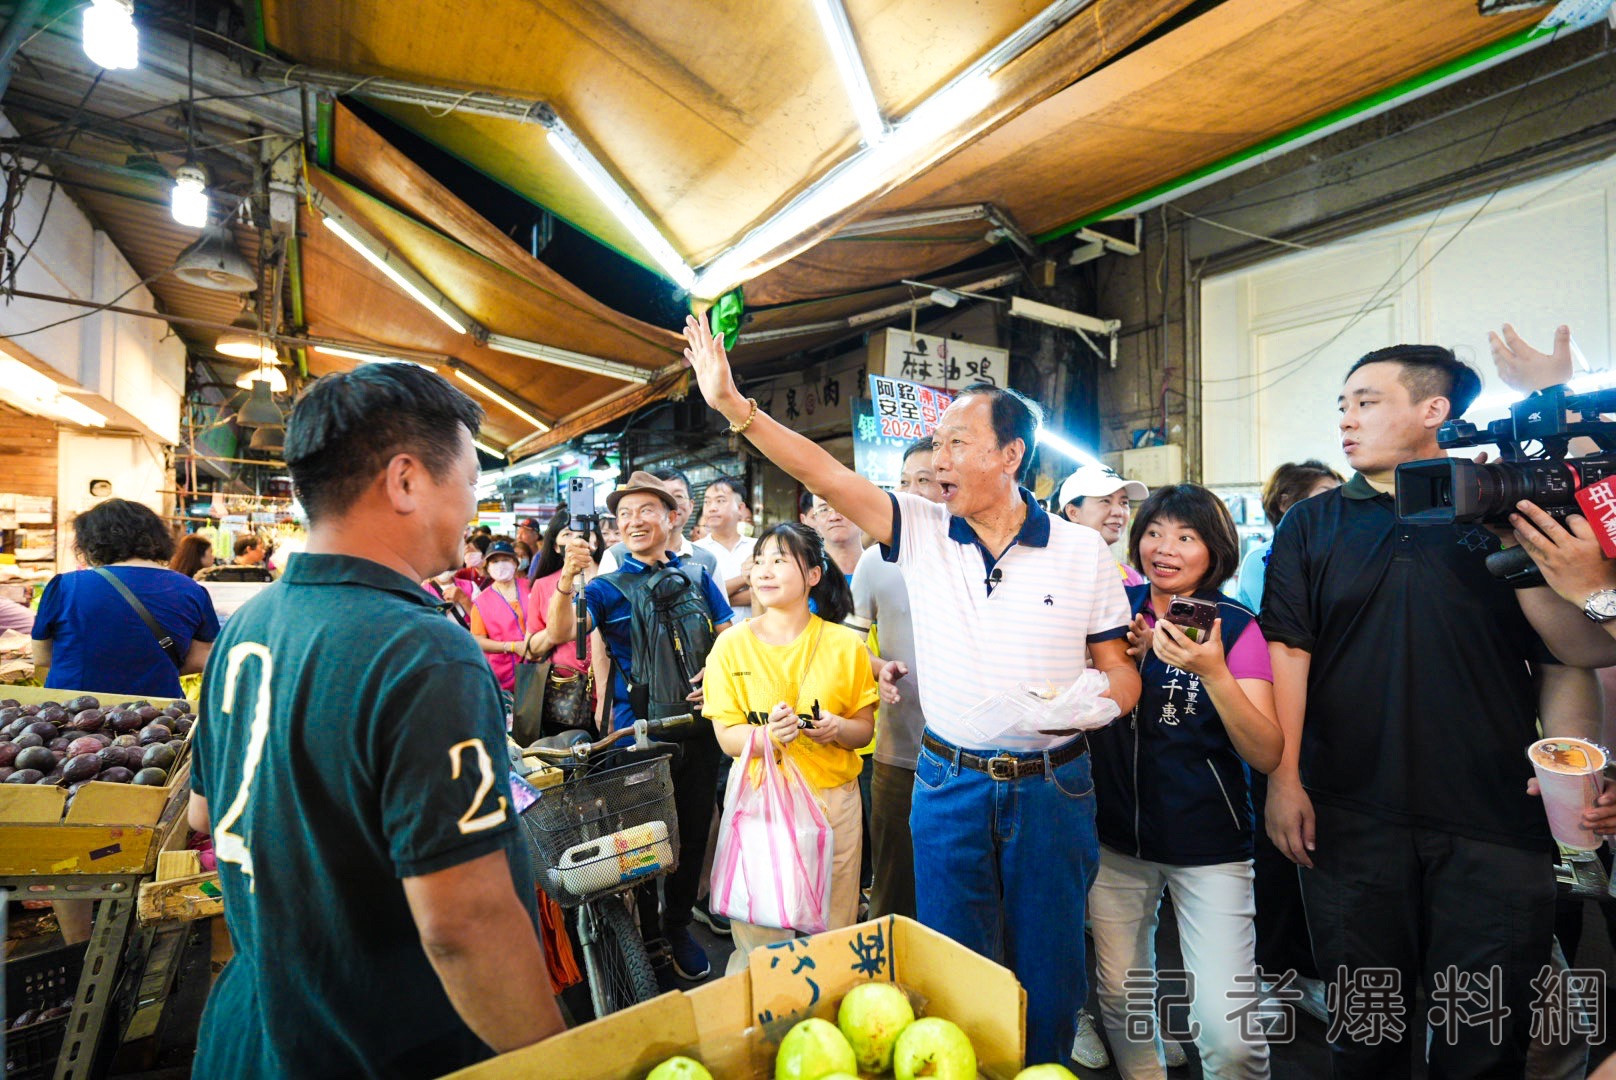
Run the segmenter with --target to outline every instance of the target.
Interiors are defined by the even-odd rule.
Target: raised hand
[[[1551,353],[1543,353],[1525,342],[1511,324],[1505,323],[1501,333],[1489,332],[1489,342],[1495,367],[1502,381],[1513,390],[1525,394],[1569,381],[1573,373],[1573,360],[1570,328],[1564,324],[1557,328]]]
[[[1152,649],[1154,631],[1152,626],[1142,613],[1134,616],[1130,624],[1127,639],[1128,645],[1126,652],[1136,663]]]
[[[744,418],[748,406],[735,385],[726,350],[721,339],[715,338],[704,320],[693,315],[688,317],[683,331],[688,344],[684,352],[684,357],[694,373],[700,390],[708,405],[718,411],[733,423]]]

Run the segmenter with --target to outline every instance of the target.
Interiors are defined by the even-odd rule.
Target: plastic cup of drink
[[[1581,739],[1562,737],[1538,740],[1528,748],[1528,756],[1536,775],[1552,835],[1561,845],[1578,850],[1595,850],[1604,840],[1581,823],[1582,812],[1592,807],[1602,788],[1601,774],[1607,761],[1607,754],[1601,747]]]

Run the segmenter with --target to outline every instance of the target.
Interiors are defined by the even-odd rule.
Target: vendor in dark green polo
[[[227,623],[207,668],[202,716],[194,736],[192,826],[213,835],[235,954],[214,987],[203,1018],[194,1073],[206,1077],[436,1077],[562,1030],[536,927],[534,884],[513,806],[498,686],[477,647],[419,584],[458,562],[461,531],[474,512],[478,465],[473,443],[482,411],[439,376],[409,364],[375,364],[318,379],[297,404],[287,425],[285,457],[311,528],[306,553],[294,555],[280,581],[245,604]]]

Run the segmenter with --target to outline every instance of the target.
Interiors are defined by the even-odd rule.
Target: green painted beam
[[[1135,207],[1151,202],[1199,180],[1283,148],[1321,130],[1419,92],[1427,87],[1521,47],[1552,36],[1557,31],[1533,27],[1516,33],[1338,109],[1145,191],[1121,200],[1069,223],[1035,236],[1034,241],[1041,244],[1069,235],[1096,222],[1127,213]]]

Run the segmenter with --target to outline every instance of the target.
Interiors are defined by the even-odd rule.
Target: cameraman
[[[1591,525],[1580,515],[1572,515],[1563,526],[1531,502],[1522,501],[1510,519],[1514,541],[1523,547],[1543,574],[1547,586],[1520,590],[1518,596],[1523,610],[1544,641],[1563,663],[1588,668],[1616,666],[1616,621],[1608,613],[1616,611],[1616,581],[1616,564],[1604,557]],[[1524,395],[1568,382],[1573,374],[1570,327],[1562,325],[1557,329],[1552,353],[1544,353],[1527,344],[1508,323],[1499,332],[1488,335],[1497,372],[1508,387]],[[1572,447],[1576,451],[1583,440],[1573,440]]]
[[[1398,464],[1440,456],[1437,430],[1476,399],[1480,379],[1444,348],[1404,344],[1370,353],[1353,366],[1339,395],[1341,445],[1357,473],[1347,485],[1294,506],[1276,531],[1260,621],[1272,655],[1276,704],[1286,739],[1284,758],[1270,780],[1265,823],[1276,846],[1302,867],[1303,896],[1320,969],[1354,981],[1339,985],[1331,1056],[1335,1077],[1407,1076],[1411,1047],[1399,1031],[1375,1043],[1341,1010],[1361,972],[1399,971],[1401,1000],[1411,1004],[1418,981],[1430,992],[1454,971],[1489,979],[1488,990],[1509,1009],[1500,1040],[1474,1027],[1431,1039],[1431,1075],[1521,1075],[1530,1036],[1532,981],[1550,954],[1555,895],[1549,835],[1541,806],[1526,796],[1526,747],[1535,739],[1539,713],[1551,734],[1571,733],[1592,677],[1556,664],[1531,631],[1510,590],[1482,565],[1494,540],[1483,531],[1450,525],[1414,527],[1398,523],[1390,492]]]

